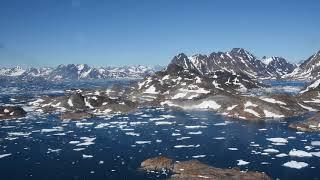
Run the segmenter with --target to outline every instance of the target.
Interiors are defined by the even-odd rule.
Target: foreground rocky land
[[[204,164],[197,160],[181,161],[182,162],[175,161],[166,157],[161,156],[159,157],[151,158],[146,160],[141,163],[141,169],[148,172],[172,174],[169,179],[182,179],[187,180],[185,179],[191,180],[206,179],[223,180],[230,179],[253,180],[267,180],[271,179],[269,176],[263,173],[257,172],[247,171],[249,172],[243,172],[238,169],[223,169],[217,168]]]

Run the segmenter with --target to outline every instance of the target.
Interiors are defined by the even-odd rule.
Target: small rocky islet
[[[162,156],[151,158],[146,160],[141,163],[141,170],[148,172],[163,173],[170,174],[169,179],[173,180],[178,179],[189,179],[196,180],[205,179],[224,180],[231,179],[254,180],[272,180],[269,176],[264,173],[249,171],[245,172],[235,168],[230,169],[226,169],[216,168],[203,163],[197,160],[179,161],[175,161],[172,159]]]

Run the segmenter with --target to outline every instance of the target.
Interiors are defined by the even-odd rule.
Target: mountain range
[[[188,57],[185,53],[180,53],[174,56],[171,62],[185,69],[196,71],[203,75],[207,75],[217,71],[218,70],[226,71],[234,74],[237,73],[245,74],[253,79],[273,79],[296,80],[307,80],[312,81],[319,78],[320,64],[320,51],[316,53],[302,63],[298,65],[290,63],[289,61],[282,57],[265,57],[259,58],[250,52],[242,48],[234,48],[230,51],[226,52],[214,52],[208,55],[202,54],[196,54]],[[47,80],[78,80],[99,79],[122,78],[141,78],[153,74],[157,71],[164,68],[160,66],[150,67],[140,65],[136,66],[108,67],[91,67],[85,64],[69,64],[65,65],[60,65],[54,68],[36,68],[22,69],[21,67],[7,68],[0,68],[0,78],[26,80],[42,79]]]
[[[214,52],[208,55],[197,54],[189,57],[182,53],[177,55],[173,58],[172,62],[186,69],[193,69],[200,72],[202,74],[208,74],[214,72],[218,70],[223,70],[228,71],[232,73],[242,73],[247,74],[250,78],[259,79],[270,79],[281,78],[282,76],[292,72],[295,69],[296,65],[290,63],[285,59],[281,57],[266,57],[259,59],[254,55],[248,51],[244,49],[240,48],[234,48],[228,52]]]
[[[0,68],[0,77],[8,79],[31,80],[37,80],[41,79],[46,80],[80,80],[99,79],[122,78],[142,78],[145,76],[152,74],[156,71],[162,67],[151,67],[139,65],[135,66],[110,67],[91,67],[86,64],[69,64],[65,65],[60,65],[54,68],[34,68],[24,69],[20,67],[8,68]]]

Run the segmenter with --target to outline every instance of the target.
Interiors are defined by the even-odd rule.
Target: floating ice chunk
[[[79,127],[84,126],[88,126],[93,125],[93,122],[77,122],[76,125],[77,126]]]
[[[272,142],[275,143],[288,143],[288,141],[286,139],[277,137],[278,138],[267,138],[267,140]]]
[[[81,151],[86,149],[84,148],[76,148],[72,150],[76,151]]]
[[[249,162],[242,160],[236,160],[238,161],[237,165],[240,166],[249,164],[251,162]]]
[[[65,136],[67,134],[65,133],[57,133],[52,135],[56,136]]]
[[[188,134],[193,135],[197,135],[202,134],[202,131],[197,131],[195,132],[188,132]]]
[[[294,149],[290,151],[289,154],[290,156],[299,157],[312,157],[312,154],[308,152],[302,150],[298,150]]]
[[[63,149],[54,149],[48,148],[47,154],[48,153],[58,153]]]
[[[18,132],[8,132],[8,135],[11,136],[28,136],[32,133]]]
[[[232,122],[226,121],[224,123],[220,123],[212,124],[215,126],[225,126],[231,123]]]
[[[313,146],[320,146],[320,141],[312,141],[311,144]]]
[[[148,120],[153,121],[157,121],[164,120],[166,119],[162,117],[160,118],[151,118]]]
[[[102,124],[99,124],[94,128],[98,129],[106,127],[110,125],[109,123],[100,123]]]
[[[284,162],[283,166],[291,168],[300,169],[308,166],[308,164],[304,162],[290,161],[285,163]]]
[[[140,134],[139,133],[129,132],[124,133],[127,135],[134,136],[140,136]]]
[[[305,146],[306,151],[307,150],[310,150],[314,148],[311,146]]]
[[[13,155],[10,153],[7,154],[0,154],[0,159],[6,157]]]
[[[157,121],[156,120],[155,125],[171,125],[176,122],[162,121]]]
[[[200,147],[200,145],[198,144],[196,145],[175,145],[174,148],[191,148]]]
[[[207,126],[196,125],[194,126],[185,126],[186,129],[196,129],[203,128],[207,128]]]
[[[151,141],[136,141],[135,144],[151,144]]]
[[[237,151],[239,149],[237,148],[228,148],[228,150],[233,151]]]
[[[311,152],[312,155],[318,157],[320,157],[320,152]]]
[[[223,140],[227,138],[223,137],[214,137],[213,139],[219,140]]]
[[[93,142],[96,138],[83,137],[79,138],[85,141],[82,143],[77,144],[76,146],[88,146],[96,143]]]
[[[82,156],[84,159],[91,158],[94,156],[90,155],[83,154]]]
[[[186,139],[190,139],[192,137],[179,137],[181,138],[177,138],[177,141],[185,140]]]
[[[166,119],[175,118],[175,116],[171,115],[159,115],[162,117]]]
[[[262,150],[267,153],[279,153],[279,150],[274,149],[270,148]]]
[[[181,134],[179,133],[172,133],[172,136],[181,136]]]
[[[55,127],[57,128],[47,129],[41,129],[41,133],[46,133],[59,131],[63,131],[63,128],[61,127]]]
[[[261,131],[267,131],[267,129],[263,128],[257,130]]]
[[[69,144],[76,144],[80,143],[80,141],[70,141]]]
[[[284,157],[288,156],[288,155],[284,153],[279,153],[281,154],[277,154],[276,157]]]
[[[191,157],[195,158],[203,158],[207,156],[205,155],[196,155]]]

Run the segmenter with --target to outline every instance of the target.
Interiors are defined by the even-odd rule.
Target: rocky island
[[[213,53],[208,56],[197,55],[189,57],[184,54],[180,54],[174,57],[171,62],[166,68],[151,75],[134,85],[127,87],[115,87],[110,89],[96,90],[70,90],[65,96],[51,97],[50,96],[42,97],[36,101],[31,103],[37,111],[48,113],[57,112],[73,112],[80,111],[98,115],[100,114],[125,113],[134,111],[138,108],[150,106],[174,108],[189,110],[207,110],[215,112],[232,119],[253,120],[257,121],[282,118],[301,115],[311,111],[318,111],[320,107],[317,88],[320,82],[316,81],[298,94],[297,95],[279,94],[264,95],[260,96],[256,95],[251,95],[247,93],[251,89],[268,87],[258,79],[269,77],[280,77],[279,71],[271,73],[270,66],[265,65],[253,55],[244,49],[236,48],[231,51],[224,53]],[[283,67],[284,71],[288,72],[288,68]],[[272,61],[280,61],[276,57]],[[315,56],[314,60],[320,59]]]

